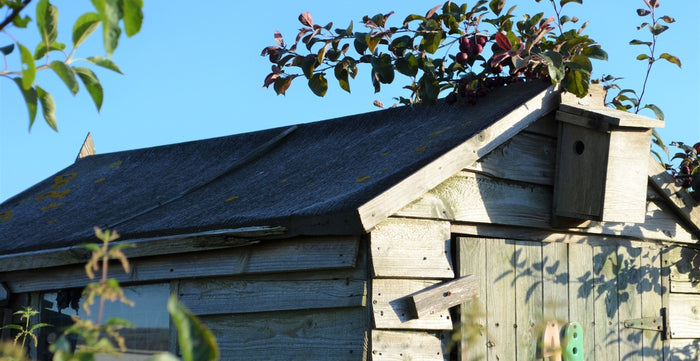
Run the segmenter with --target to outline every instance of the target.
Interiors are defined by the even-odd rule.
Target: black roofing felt
[[[440,156],[468,139],[544,89],[548,84],[535,83],[515,90],[508,89],[493,93],[474,106],[448,105],[401,107],[306,124],[157,147],[87,156],[0,205],[0,254],[55,248],[93,241],[93,225],[117,229],[124,238],[160,236],[246,226],[275,226],[298,227],[294,232],[313,234],[315,226],[334,227],[336,234],[357,234],[364,231],[355,211],[365,203]],[[490,97],[499,97],[498,110],[490,106]]]

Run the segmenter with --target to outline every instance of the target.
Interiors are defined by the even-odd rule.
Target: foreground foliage
[[[104,95],[103,88],[96,74],[90,68],[76,65],[81,63],[101,67],[121,74],[120,69],[110,58],[117,48],[122,31],[130,37],[140,32],[143,18],[143,0],[91,0],[95,11],[82,14],[74,23],[70,47],[58,40],[58,8],[46,0],[41,0],[37,3],[35,15],[33,19],[23,11],[32,0],[0,0],[0,11],[9,15],[0,23],[0,32],[6,34],[10,41],[0,40],[0,51],[5,63],[5,69],[0,71],[0,76],[8,79],[16,83],[25,100],[29,116],[29,129],[33,126],[40,105],[44,120],[54,130],[58,130],[55,114],[55,104],[52,95],[35,81],[37,72],[50,69],[62,80],[73,95],[79,92],[79,79],[91,97],[98,111],[102,106]],[[102,24],[103,43],[106,56],[91,56],[83,59],[75,57],[77,50],[97,29]],[[10,33],[9,28],[26,29],[32,21],[36,23],[37,30],[41,41],[34,47],[21,43]]]

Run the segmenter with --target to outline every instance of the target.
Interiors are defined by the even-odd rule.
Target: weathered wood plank
[[[446,179],[485,155],[541,117],[549,113],[559,105],[560,99],[560,93],[552,86],[539,93],[488,127],[411,175],[404,180],[360,207],[358,212],[365,229],[369,230],[390,215],[394,214],[402,207],[441,183]],[[498,108],[498,104],[493,104],[492,109]]]
[[[692,294],[681,294],[673,293],[669,295],[668,320],[671,338],[691,338],[700,339],[700,295]]]
[[[454,278],[454,271],[451,263],[450,230],[450,222],[399,218],[388,218],[374,229],[370,235],[370,242],[372,265],[375,277],[436,278]]]
[[[556,138],[558,133],[558,125],[555,116],[555,112],[552,112],[540,118],[527,127],[523,132],[531,133],[552,138]]]
[[[471,165],[466,169],[487,174],[492,177],[545,185],[553,185],[556,153],[556,139],[526,132],[522,132]]]
[[[246,227],[237,229],[227,229],[171,236],[122,240],[113,241],[113,244],[128,243],[136,246],[124,249],[124,253],[131,259],[150,256],[193,252],[217,249],[247,246],[258,243],[263,238],[282,235],[286,230],[282,227]],[[83,264],[90,258],[90,252],[82,246],[75,246],[5,255],[0,255],[0,272],[6,272],[18,270],[43,268],[75,264]]]
[[[700,340],[696,339],[674,339],[669,341],[670,345],[669,349],[669,356],[667,359],[670,361],[696,361],[700,359]]]
[[[443,312],[454,306],[456,306],[478,296],[479,292],[478,287],[478,282],[475,275],[467,275],[451,281],[447,281],[414,294],[410,298],[412,306],[415,312],[414,315],[418,318],[422,318],[439,312]]]
[[[617,248],[616,246],[593,247],[594,259],[595,319],[595,327],[594,331],[595,339],[594,360],[599,361],[620,361],[619,346],[618,310],[617,274],[615,269],[618,265]]]
[[[558,242],[570,244],[583,244],[591,246],[598,245],[621,245],[632,246],[641,248],[658,246],[663,242],[650,240],[639,240],[632,238],[625,238],[617,236],[600,235],[596,234],[574,233],[564,233],[566,231],[537,229],[517,226],[503,226],[487,224],[469,223],[458,223],[456,222],[451,225],[452,233],[456,234],[483,237],[527,240],[539,242]]]
[[[516,340],[515,344],[516,350],[516,360],[536,360],[537,346],[541,327],[543,323],[543,281],[542,242],[516,241],[515,246],[515,254],[514,261],[516,274],[515,279],[515,286]]]
[[[662,128],[666,123],[662,120],[654,119],[633,113],[618,110],[600,105],[582,105],[565,102],[560,105],[560,110],[587,119],[594,119],[603,122],[607,122],[610,126],[638,128]]]
[[[460,305],[460,348],[459,355],[461,361],[480,360],[486,360],[488,340],[486,330],[487,297],[486,292],[488,283],[486,270],[487,264],[486,259],[486,240],[482,238],[464,237],[457,237],[458,268],[458,276],[473,274],[477,277],[480,293],[479,297]]]
[[[593,357],[595,345],[595,333],[594,282],[593,249],[589,244],[569,243],[568,260],[568,265],[569,321],[574,322],[578,322],[581,326],[584,335],[583,339],[584,357]]]
[[[452,177],[417,200],[400,210],[397,214],[406,217],[442,219],[462,222],[517,226],[545,229],[551,229],[552,195],[551,187],[531,184],[511,182],[465,171]],[[690,232],[674,215],[669,206],[657,201],[648,201],[645,223],[592,222],[585,228],[572,228],[559,230],[580,233],[621,236],[649,240],[657,240],[678,243],[696,243],[700,241],[697,235]]]
[[[453,326],[449,310],[444,310],[431,314],[419,319],[414,317],[411,302],[412,295],[429,287],[439,284],[442,280],[414,279],[372,279],[372,307],[375,329],[411,329],[434,330],[452,330]]]
[[[325,237],[271,242],[254,246],[215,251],[197,252],[175,255],[168,257],[157,257],[138,259],[131,261],[131,272],[125,275],[119,266],[110,267],[110,276],[122,283],[215,276],[301,271],[328,269],[349,269],[355,266],[357,260],[359,237]],[[82,267],[63,267],[49,270],[23,271],[0,273],[0,282],[6,282],[13,293],[85,286],[89,282]]]
[[[333,360],[342,361],[353,360],[362,361],[366,359],[368,325],[363,308],[296,311],[230,315],[207,316],[201,317],[202,322],[211,329],[217,339],[221,354],[226,360],[279,360],[320,361]]]
[[[640,261],[641,250],[633,247],[618,247],[617,251],[619,263],[617,267],[618,316],[619,320],[619,341],[620,355],[621,359],[626,360],[632,359],[635,360],[641,358],[643,349],[640,345],[643,345],[643,331],[638,329],[624,327],[624,320],[637,319],[642,317],[641,293],[639,287],[641,280],[641,259]]]
[[[696,293],[700,294],[700,250],[684,247],[675,246],[677,247],[669,247],[664,254],[664,264],[669,267],[670,275],[670,282],[671,292],[682,293]]]
[[[180,301],[196,315],[230,314],[272,311],[366,306],[366,281],[362,279],[352,279],[270,280],[249,281],[224,278],[211,278],[207,279],[182,280],[179,290]]]
[[[514,242],[498,239],[486,241],[487,273],[487,278],[490,283],[486,285],[487,307],[487,333],[490,346],[487,353],[489,360],[515,360],[516,354],[513,345],[515,341],[515,331],[513,327],[516,321],[515,316],[516,305],[514,295],[515,269],[514,265],[515,253]]]
[[[673,204],[674,208],[690,225],[694,233],[700,233],[700,207],[697,207],[697,202],[682,188],[676,185],[673,178],[662,165],[657,162],[650,154],[647,159],[648,163],[648,169],[650,182],[660,193],[665,199]]]
[[[449,332],[443,332],[434,333],[410,331],[396,331],[372,330],[371,334],[372,344],[372,361],[379,361],[431,360],[438,361],[445,361],[449,360],[449,351],[446,349],[449,341]]]
[[[663,306],[662,297],[663,293],[662,284],[662,268],[660,249],[654,248],[643,248],[640,257],[642,274],[642,278],[639,285],[641,293],[642,311],[642,317],[656,317],[661,315],[661,310]],[[648,331],[643,331],[642,347],[641,352],[641,361],[652,361],[663,360],[664,349],[662,332]]]
[[[542,250],[543,286],[544,308],[544,316],[546,320],[557,320],[561,326],[568,322],[568,311],[569,305],[567,280],[568,282],[568,253],[567,244],[558,242],[543,243]]]

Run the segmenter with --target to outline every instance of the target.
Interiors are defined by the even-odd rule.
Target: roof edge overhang
[[[258,243],[266,239],[285,237],[287,233],[286,227],[272,226],[252,226],[243,228],[213,230],[195,233],[181,234],[157,237],[150,237],[118,240],[111,243],[112,245],[121,244],[132,244],[136,246],[125,248],[123,250],[127,258],[154,256],[246,246]],[[4,255],[0,255],[0,273],[24,270],[80,264],[86,263],[90,256],[90,251],[81,245],[43,250],[22,252]]]
[[[697,202],[682,187],[678,186],[672,176],[667,172],[666,168],[657,162],[651,154],[648,157],[648,172],[649,182],[676,211],[677,214],[693,228],[690,230],[700,237],[700,209]]]
[[[523,130],[528,126],[543,116],[557,109],[561,101],[561,93],[556,86],[552,85],[534,96],[483,130],[475,134],[464,142],[436,159],[405,179],[364,204],[358,208],[358,215],[363,228],[367,233],[383,220],[443,182],[456,173],[475,162]]]

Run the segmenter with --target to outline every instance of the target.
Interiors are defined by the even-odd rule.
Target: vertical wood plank
[[[619,246],[617,252],[619,263],[617,269],[618,301],[618,317],[620,321],[618,325],[619,329],[620,358],[624,360],[638,360],[642,354],[642,337],[643,331],[638,329],[624,327],[624,320],[637,319],[642,317],[641,306],[641,295],[637,288],[641,279],[641,261],[640,259],[641,249],[627,246]]]
[[[545,243],[542,248],[543,274],[543,280],[544,314],[545,320],[556,319],[561,325],[568,321],[568,263],[568,249],[566,243],[556,242],[550,243]]]
[[[642,317],[656,317],[660,315],[663,306],[662,299],[663,292],[661,280],[661,256],[659,250],[655,248],[643,248],[640,258],[642,269],[642,277],[640,281],[640,285],[642,301]],[[642,361],[652,361],[663,360],[663,346],[662,333],[653,331],[644,331],[642,342]]]
[[[594,252],[594,270],[595,280],[594,284],[595,294],[595,347],[594,360],[599,361],[620,361],[619,348],[618,316],[617,309],[618,305],[617,294],[616,268],[618,264],[617,251],[617,246],[597,246],[593,248]]]
[[[594,327],[595,323],[594,312],[594,296],[593,251],[591,246],[586,244],[569,244],[569,283],[568,287],[569,297],[569,320],[580,324],[583,330],[583,335],[584,357],[588,358],[594,356],[595,338]]]
[[[516,359],[525,361],[536,359],[538,336],[538,330],[542,323],[543,303],[542,242],[518,241],[515,244],[515,276],[516,334]]]
[[[488,339],[486,334],[487,286],[486,269],[487,265],[486,258],[486,240],[482,238],[461,237],[457,239],[458,264],[459,276],[474,274],[477,278],[479,286],[479,296],[470,301],[460,305],[460,350],[459,355],[461,361],[486,360]]]
[[[515,317],[515,294],[514,290],[515,274],[514,262],[515,251],[514,242],[505,240],[489,239],[486,243],[487,271],[487,278],[489,282],[487,286],[487,315],[488,355],[488,360],[516,360],[514,344],[516,340],[514,331]]]

